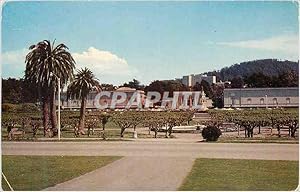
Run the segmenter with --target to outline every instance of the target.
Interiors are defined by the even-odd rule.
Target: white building
[[[183,79],[182,77],[181,82],[185,85],[189,87],[194,85],[192,85],[193,81],[193,76],[191,75],[187,75],[189,76],[183,76]]]
[[[185,85],[189,87],[191,87],[197,84],[197,83],[201,83],[202,80],[205,80],[206,81],[211,85],[216,83],[216,76],[210,76],[199,74],[190,74],[192,75],[183,76],[181,80],[181,82]]]
[[[281,88],[246,88],[224,89],[224,107],[236,107],[238,108],[253,107],[299,107],[299,87],[283,87]]]

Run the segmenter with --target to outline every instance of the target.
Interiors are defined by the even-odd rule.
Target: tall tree
[[[78,130],[78,134],[85,134],[84,129],[85,115],[86,107],[87,97],[90,92],[90,91],[94,90],[100,92],[101,88],[99,83],[93,74],[88,68],[84,68],[84,69],[79,70],[77,74],[76,74],[73,82],[68,86],[67,95],[68,98],[72,98],[81,99],[80,118]]]
[[[57,132],[57,120],[56,113],[55,96],[57,84],[57,78],[60,78],[61,86],[65,85],[67,82],[73,78],[73,71],[75,67],[75,62],[71,55],[68,51],[68,47],[62,43],[56,46],[54,40],[52,44],[47,39],[29,47],[30,51],[27,55],[25,61],[26,65],[25,74],[25,80],[36,85],[41,91],[41,97],[43,105],[43,116],[44,136],[48,130],[49,116],[49,112],[52,126],[52,131],[55,135]]]
[[[218,108],[222,108],[224,105],[223,98],[223,94],[225,87],[225,85],[223,84],[214,84],[212,85],[213,99],[212,97],[213,102],[213,106]]]

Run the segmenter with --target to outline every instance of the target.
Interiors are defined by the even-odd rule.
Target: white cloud
[[[8,51],[1,54],[2,75],[4,77],[21,77],[24,75],[25,67],[25,60],[26,54],[30,51],[26,49],[22,49],[20,50],[12,51]]]
[[[86,67],[92,70],[95,74],[100,76],[103,75],[123,75],[127,76],[130,75],[135,72],[135,69],[131,68],[130,67],[127,62],[124,58],[121,58],[114,54],[108,51],[99,50],[93,47],[89,47],[87,51],[83,51],[82,53],[73,53],[72,55],[76,62],[76,67],[77,69]]]
[[[233,47],[244,48],[255,49],[271,51],[274,51],[287,54],[298,57],[298,35],[280,35],[282,36],[277,36],[259,40],[249,40],[233,42],[221,42],[216,44],[223,45]]]
[[[105,82],[118,83],[124,82],[132,79],[136,75],[138,74],[136,69],[129,66],[126,60],[108,51],[101,50],[91,47],[87,50],[80,53],[71,53],[73,57],[76,62],[76,69],[78,69],[86,67],[93,71],[96,77]],[[1,54],[2,74],[3,77],[21,77],[24,75],[25,65],[25,58],[29,50],[25,49],[20,50],[12,51],[5,52]]]
[[[25,64],[25,57],[28,52],[28,50],[24,49],[21,50],[13,51],[4,52],[2,55],[2,59],[3,63],[19,63],[21,62]]]

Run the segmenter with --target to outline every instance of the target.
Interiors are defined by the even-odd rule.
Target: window
[[[278,98],[273,98],[273,104],[277,105],[278,104],[277,99]]]
[[[290,98],[286,98],[286,103],[289,104],[290,104]]]
[[[250,105],[252,101],[251,98],[248,98],[247,100],[247,104]]]
[[[264,98],[261,98],[260,100],[260,104],[264,104]]]

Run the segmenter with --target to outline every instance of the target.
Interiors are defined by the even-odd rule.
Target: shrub
[[[2,112],[15,112],[17,108],[17,105],[16,104],[4,103],[2,105]]]
[[[39,111],[39,107],[37,106],[33,103],[22,103],[24,104],[20,104],[17,109],[18,112],[25,113],[32,113],[37,112]]]
[[[206,138],[206,141],[217,141],[220,135],[222,134],[220,129],[215,126],[209,126],[205,128],[202,131],[202,135],[205,140]]]

